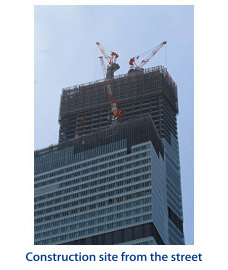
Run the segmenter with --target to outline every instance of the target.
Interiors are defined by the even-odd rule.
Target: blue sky
[[[157,65],[165,65],[178,87],[179,108],[178,123],[178,129],[180,153],[184,216],[184,227],[186,244],[194,244],[194,211],[193,207],[194,161],[194,81],[194,45],[193,6],[173,6],[35,6],[35,116],[35,150],[57,143],[58,139],[58,113],[62,88],[103,78],[101,67],[98,58],[100,54],[95,43],[99,41],[111,50],[116,51],[120,56],[118,62],[121,68],[115,74],[125,74],[128,70],[128,62],[131,57],[146,51],[164,41],[169,42],[159,52],[144,68],[148,68]]]

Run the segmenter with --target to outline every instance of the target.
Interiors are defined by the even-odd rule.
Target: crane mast
[[[119,69],[119,65],[116,62],[117,57],[118,59],[118,54],[114,52],[111,52],[111,56],[108,55],[102,45],[98,42],[96,44],[104,56],[107,61],[108,61],[108,65],[106,69],[103,57],[103,56],[99,56],[103,73],[105,78],[105,82],[110,101],[112,116],[112,123],[114,123],[119,120],[122,120],[123,118],[123,111],[121,108],[117,108],[117,104],[113,97],[113,96],[110,83],[110,79],[114,78],[114,72],[118,70]]]
[[[75,138],[78,138],[80,134],[80,132],[84,123],[85,117],[86,116],[83,116],[79,123],[79,124],[76,130]]]

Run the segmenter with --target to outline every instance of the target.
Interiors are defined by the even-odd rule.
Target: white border
[[[136,269],[140,266],[147,268],[156,267],[156,269],[186,267],[200,269],[208,267],[226,267],[227,217],[226,219],[227,191],[226,149],[227,145],[227,85],[226,81],[227,45],[226,33],[227,17],[226,1],[216,1],[141,1],[140,4],[195,4],[195,10],[195,166],[195,246],[122,246],[121,250],[130,253],[144,253],[157,252],[169,254],[176,252],[194,254],[203,253],[203,262],[196,262],[174,263],[168,262],[123,264],[119,262],[97,263],[28,263],[25,259],[25,254],[30,251],[37,253],[64,253],[68,254],[73,252],[98,253],[106,252],[119,253],[120,246],[102,246],[96,247],[84,246],[80,247],[72,246],[33,246],[33,225],[30,217],[33,216],[33,153],[33,71],[33,5],[53,4],[53,1],[6,1],[1,6],[0,22],[1,28],[1,107],[1,150],[2,156],[1,185],[1,231],[3,235],[2,240],[1,263],[6,269],[21,268],[26,269],[51,268],[60,269],[64,266],[70,269],[82,267],[105,268],[113,269],[117,267],[129,266]],[[79,4],[108,4],[103,1],[71,1],[54,1],[54,4],[70,5]],[[115,1],[115,4],[139,4],[139,1]]]

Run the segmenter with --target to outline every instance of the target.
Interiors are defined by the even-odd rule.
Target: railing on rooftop
[[[175,83],[167,71],[167,68],[166,68],[162,66],[156,66],[147,69],[143,69],[143,74],[152,73],[150,72],[160,71],[162,73],[166,74],[166,75],[172,84],[176,87],[176,84]],[[66,91],[70,94],[70,90],[77,91],[79,91],[79,88],[83,88],[82,87],[105,82],[105,79],[102,79],[98,80],[86,83],[81,84],[68,87],[66,87],[61,90]],[[128,73],[126,74],[122,74],[114,77],[116,78],[112,79],[114,80],[127,77],[130,76]]]

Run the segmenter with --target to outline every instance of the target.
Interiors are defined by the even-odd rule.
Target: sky
[[[128,63],[131,57],[152,49],[162,41],[168,42],[144,68],[148,68],[159,65],[165,66],[177,85],[178,91],[179,115],[177,116],[180,153],[184,222],[185,244],[194,244],[194,109],[194,6],[171,6],[35,6],[35,18],[34,59],[35,63],[34,74],[35,79],[34,84],[35,91],[34,96],[35,109],[34,114],[34,149],[40,149],[58,143],[58,133],[59,129],[58,118],[61,92],[63,88],[102,79],[103,75],[98,57],[100,54],[95,43],[98,41],[107,48],[119,54],[118,62],[121,68],[114,74],[126,74],[129,68]]]

